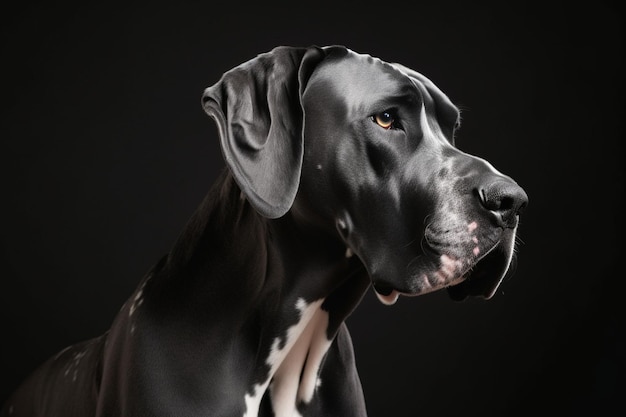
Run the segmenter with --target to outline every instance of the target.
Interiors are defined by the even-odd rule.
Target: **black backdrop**
[[[457,146],[486,158],[520,183],[530,195],[530,205],[522,220],[516,272],[490,301],[451,302],[444,292],[399,301],[393,308],[380,305],[371,292],[348,321],[371,416],[526,416],[536,411],[573,416],[624,414],[626,336],[621,299],[624,276],[624,34],[623,17],[614,5],[597,0],[590,5],[510,5],[500,8],[439,2],[385,2],[348,6],[317,2],[274,6],[258,1],[253,7],[234,0],[217,6],[207,2],[180,3],[175,6],[113,4],[109,2],[71,7],[30,4],[3,14],[1,45],[2,81],[0,245],[0,401],[39,363],[68,344],[103,333],[144,272],[167,250],[223,166],[215,126],[200,108],[200,94],[228,69],[278,45],[343,44],[356,51],[405,64],[432,78],[465,112]]]

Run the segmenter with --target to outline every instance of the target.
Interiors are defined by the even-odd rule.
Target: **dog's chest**
[[[269,354],[265,361],[270,370],[266,379],[261,383],[253,385],[251,392],[245,395],[246,412],[243,417],[254,417],[258,416],[259,405],[268,388],[273,410],[276,417],[294,417],[299,415],[296,406],[301,403],[308,404],[314,396],[316,387],[320,385],[319,374],[319,368],[326,353],[332,342],[327,336],[328,318],[328,313],[321,308],[323,300],[319,300],[309,303],[300,297],[295,306],[299,314],[298,322],[289,327],[283,337],[276,337],[273,341]]]

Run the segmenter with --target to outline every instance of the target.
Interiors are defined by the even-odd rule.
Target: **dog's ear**
[[[204,109],[217,123],[224,158],[238,184],[256,210],[265,217],[276,218],[285,214],[291,207],[299,186],[304,147],[303,140],[304,117],[301,96],[305,86],[314,68],[325,56],[324,49],[313,46],[308,48],[278,47],[226,72],[218,82],[205,90],[202,99]]]

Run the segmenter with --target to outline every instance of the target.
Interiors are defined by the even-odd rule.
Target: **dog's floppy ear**
[[[217,123],[223,155],[236,181],[250,202],[261,215],[270,218],[276,218],[285,214],[291,207],[299,186],[304,147],[303,141],[304,117],[301,101],[301,94],[314,68],[325,56],[324,49],[313,46],[308,48],[278,47],[226,72],[218,82],[205,90],[202,99],[204,109]]]

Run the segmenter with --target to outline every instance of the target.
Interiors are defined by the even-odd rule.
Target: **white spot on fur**
[[[147,283],[151,278],[151,275],[150,275],[146,277],[146,278],[141,284],[136,293],[133,299],[133,301],[130,307],[129,312],[129,317],[131,317],[137,309],[137,308],[141,306],[143,302],[143,294],[145,287]]]
[[[64,372],[64,377],[67,377],[72,371],[72,380],[74,383],[77,379],[78,373],[78,369],[82,358],[86,355],[86,351],[80,352],[74,352],[72,359],[68,364],[66,369]]]
[[[445,276],[445,278],[449,278],[453,277],[456,271],[458,266],[456,261],[452,258],[444,254],[440,258],[442,266],[441,265],[441,270]]]
[[[436,290],[459,282],[464,278],[458,273],[462,270],[463,263],[462,261],[443,254],[440,258],[441,267],[433,273],[431,281],[424,277],[424,282],[428,284],[428,289],[422,293]]]
[[[262,397],[269,384],[269,378],[265,383],[261,384],[256,384],[253,388],[253,394],[251,395],[246,394],[244,399],[246,406],[246,411],[242,417],[258,417],[258,411]]]
[[[254,386],[252,395],[246,394],[244,399],[246,406],[244,417],[258,417],[259,404],[271,381],[270,394],[275,417],[295,417],[300,415],[296,408],[297,400],[308,401],[312,398],[321,362],[331,342],[326,339],[326,331],[328,324],[328,313],[320,309],[323,299],[307,304],[304,299],[299,298],[295,306],[300,315],[299,321],[287,330],[284,346],[280,348],[282,338],[278,337],[274,339],[266,363],[271,367],[267,380]]]
[[[298,392],[298,400],[308,404],[312,400],[315,390],[320,384],[319,375],[319,371],[323,358],[333,342],[327,338],[327,332],[329,316],[326,311],[319,309],[312,320],[308,327],[312,327],[313,331],[312,338],[309,344],[308,353]]]
[[[345,257],[347,258],[351,258],[354,254],[352,250],[350,250],[352,249],[348,247],[346,248]]]
[[[435,289],[445,285],[446,279],[441,270],[440,270],[433,273],[434,282],[436,286]]]

